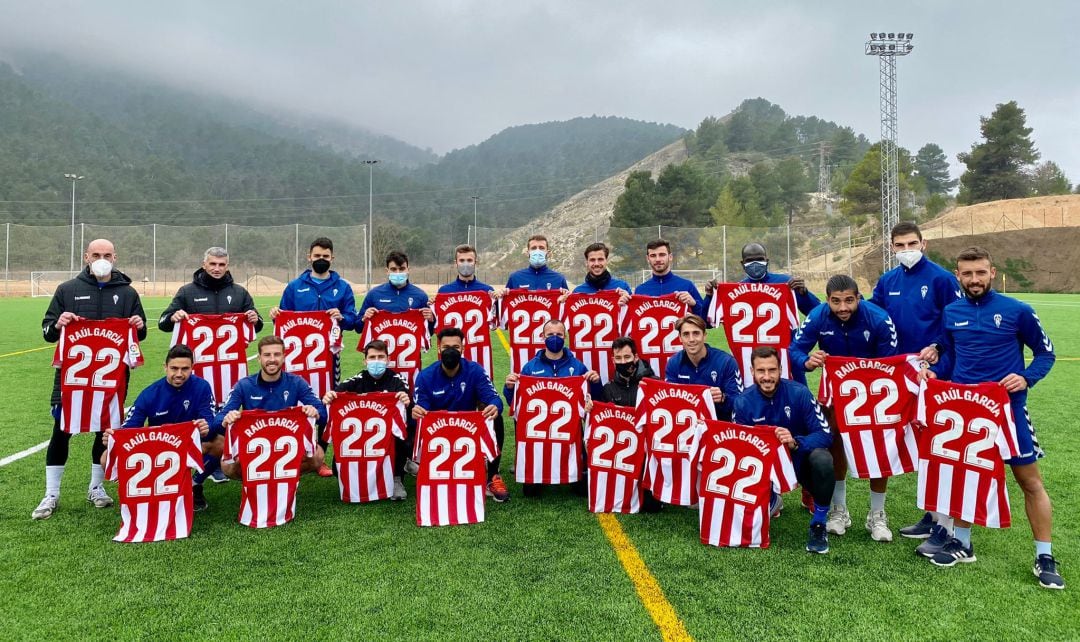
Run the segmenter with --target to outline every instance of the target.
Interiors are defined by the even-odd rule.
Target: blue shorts
[[[1034,426],[1031,422],[1026,403],[1026,392],[1010,394],[1010,399],[1020,455],[1017,457],[1006,460],[1005,463],[1011,466],[1032,464],[1046,455],[1037,440]]]

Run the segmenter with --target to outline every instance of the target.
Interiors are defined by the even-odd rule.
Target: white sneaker
[[[406,473],[412,476],[416,476],[419,471],[419,465],[415,461],[408,457],[404,465],[404,469]]]
[[[102,486],[96,486],[88,491],[87,497],[87,501],[98,508],[107,508],[113,505],[113,500],[106,492]]]
[[[53,495],[46,495],[32,513],[32,520],[41,520],[48,519],[56,510],[58,501],[58,497]]]
[[[846,533],[846,529],[851,526],[852,522],[846,506],[836,505],[832,505],[827,514],[826,529],[827,533],[838,535],[842,535]]]
[[[871,533],[871,537],[874,541],[883,542],[891,542],[893,539],[892,531],[889,529],[887,516],[884,510],[873,512],[867,514],[865,525],[866,529]]]
[[[394,477],[393,482],[393,490],[390,499],[395,501],[402,500],[407,498],[407,493],[403,485],[402,477]]]

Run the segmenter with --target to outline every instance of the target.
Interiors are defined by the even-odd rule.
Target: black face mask
[[[444,368],[451,371],[456,369],[460,365],[461,359],[461,355],[460,351],[450,348],[446,348],[440,354],[440,361]]]
[[[312,262],[312,269],[314,273],[318,274],[322,274],[326,273],[329,269],[331,265],[330,261],[325,259],[317,259]]]
[[[621,377],[628,380],[636,373],[638,363],[633,361],[631,362],[615,364],[616,373]]]
[[[609,283],[612,277],[609,271],[605,270],[600,276],[594,276],[591,272],[587,272],[585,276],[586,283],[597,289],[601,289]]]

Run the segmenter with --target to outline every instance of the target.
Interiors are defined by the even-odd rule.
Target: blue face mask
[[[546,265],[547,261],[546,251],[542,250],[532,250],[529,254],[529,262],[532,267],[539,268]]]
[[[388,277],[390,284],[396,287],[402,287],[407,283],[408,279],[408,272],[399,272],[397,273],[390,273]]]
[[[387,370],[387,361],[367,361],[367,369],[370,375],[375,378],[380,378]]]
[[[768,260],[762,261],[752,261],[744,264],[744,270],[749,278],[756,281],[762,279],[766,276],[768,265]]]
[[[552,335],[545,338],[545,348],[552,353],[560,353],[564,348],[565,342],[564,338],[556,335]]]

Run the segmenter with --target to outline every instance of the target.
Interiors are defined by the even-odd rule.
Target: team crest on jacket
[[[863,335],[865,340],[869,342],[870,337],[870,333],[871,334],[869,330],[864,330]]]
[[[232,300],[232,295],[227,295],[227,303],[231,304]]]
[[[718,375],[717,371],[714,370],[710,372],[711,379],[713,383],[717,383]]]
[[[462,394],[464,394],[466,388],[466,384],[464,381],[460,383],[460,389]]]
[[[925,299],[928,292],[928,286],[924,284],[921,288],[921,294],[923,299]]]
[[[119,295],[114,294],[112,298],[113,298],[114,305],[118,304]]]
[[[413,297],[409,297],[408,300],[408,304],[410,307],[412,306],[414,302],[414,298]]]
[[[785,406],[784,409],[785,414],[788,420],[792,419],[791,418],[791,407],[789,406]]]
[[[190,404],[190,400],[183,400],[183,405],[185,412],[189,410]]]
[[[549,282],[545,284],[545,289],[549,289],[547,290],[553,289],[550,282]]]
[[[574,375],[574,372],[575,368],[571,366],[569,369],[569,373],[570,375]]]
[[[336,297],[338,294],[338,288],[334,288],[332,291],[333,295]]]
[[[1002,315],[1000,314],[994,314],[993,316],[993,320],[995,324],[996,327],[1000,328],[1001,323],[1002,319]]]
[[[283,392],[283,397],[286,402],[287,402],[289,395],[289,390],[288,392],[287,390]]]

